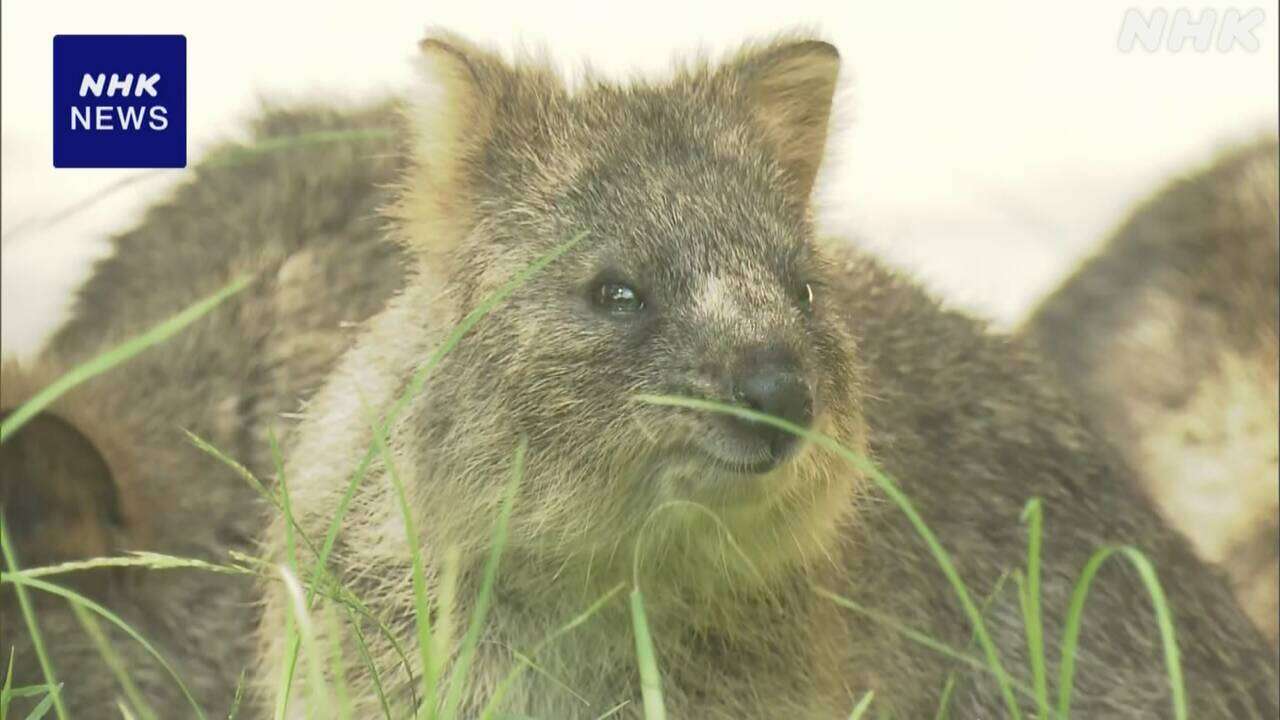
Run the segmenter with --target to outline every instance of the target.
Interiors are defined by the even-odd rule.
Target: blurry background
[[[194,163],[214,140],[239,134],[261,98],[338,98],[348,101],[395,92],[412,82],[408,61],[425,27],[438,24],[504,50],[543,46],[570,72],[585,60],[611,76],[661,73],[677,50],[723,50],[746,38],[797,26],[814,28],[841,48],[845,86],[836,108],[839,126],[820,191],[824,229],[853,237],[918,275],[949,300],[1010,326],[1103,238],[1127,210],[1171,173],[1208,159],[1219,146],[1277,126],[1277,2],[1158,4],[1105,0],[1082,3],[984,2],[932,7],[921,3],[786,0],[772,3],[647,1],[642,3],[365,0],[334,7],[319,3],[254,2],[184,3],[6,0],[2,7],[2,135],[0,165],[3,353],[32,353],[62,318],[71,293],[106,247],[105,238],[134,222],[141,210],[183,177],[184,171],[52,169],[51,94],[52,35],[62,33],[182,33],[188,37],[188,155]],[[1258,49],[1122,51],[1117,42],[1127,9],[1165,10],[1263,10]],[[66,211],[109,190],[104,199],[79,213]]]

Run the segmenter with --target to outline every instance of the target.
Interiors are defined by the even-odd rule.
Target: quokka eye
[[[638,291],[630,286],[616,282],[602,282],[597,287],[595,294],[595,303],[599,309],[611,315],[620,316],[625,316],[637,314],[644,309],[645,304]]]

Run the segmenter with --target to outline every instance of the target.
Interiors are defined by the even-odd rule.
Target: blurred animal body
[[[1235,148],[1219,156],[1212,166],[1172,182],[1137,209],[1106,244],[1038,308],[1025,330],[1041,346],[1069,389],[1081,399],[1087,413],[1123,455],[1143,487],[1170,522],[1188,535],[1203,558],[1225,568],[1249,614],[1275,644],[1280,634],[1280,465],[1280,226],[1277,140],[1270,136]]]

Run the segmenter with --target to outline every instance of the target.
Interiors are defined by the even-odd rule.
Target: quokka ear
[[[411,98],[414,125],[412,131],[415,153],[419,163],[429,167],[434,175],[454,173],[487,132],[492,113],[492,83],[496,82],[496,71],[502,67],[502,61],[458,36],[444,31],[432,31],[420,42],[417,63],[419,82]]]
[[[0,447],[0,502],[7,531],[15,544],[20,564],[30,567],[111,555],[116,551],[116,538],[123,524],[113,475],[102,453],[89,438],[71,423],[52,413],[44,412],[32,418]]]
[[[114,440],[115,426],[98,418],[102,403],[88,388],[79,388],[28,420],[0,445],[0,508],[6,532],[14,543],[18,562],[26,568],[116,554],[127,547],[136,533],[128,525],[139,509],[130,507],[121,493],[121,474],[131,465],[128,447]],[[0,364],[0,418],[5,418],[62,373],[58,368],[43,362],[20,368],[14,361]]]
[[[732,65],[741,86],[748,95],[754,115],[773,143],[778,158],[784,170],[805,198],[810,194],[823,157],[840,64],[839,52],[832,44],[816,40],[785,42],[747,51]]]
[[[465,230],[470,212],[471,184],[477,175],[474,171],[483,144],[491,131],[494,109],[507,66],[500,58],[451,33],[433,30],[419,44],[419,53],[415,62],[419,78],[412,90],[408,107],[408,125],[413,163],[399,203],[392,211],[403,223],[404,240],[410,249],[429,252],[447,250]]]

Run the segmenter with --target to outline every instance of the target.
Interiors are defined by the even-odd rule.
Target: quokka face
[[[810,220],[809,196],[823,148],[838,64],[835,48],[814,40],[750,49],[720,68],[688,68],[663,85],[615,87],[590,80],[573,94],[543,67],[514,66],[445,35],[423,42],[426,87],[415,108],[417,166],[396,209],[403,242],[425,260],[419,276],[441,290],[433,315],[446,306],[455,321],[537,259],[576,239],[568,251],[483,319],[434,376],[418,409],[419,449],[430,461],[433,497],[440,498],[440,484],[475,480],[478,456],[494,463],[494,484],[501,488],[517,436],[528,437],[530,462],[516,517],[552,530],[553,543],[615,544],[666,501],[704,502],[754,523],[812,524],[809,509],[849,489],[803,441],[772,427],[723,415],[636,402],[637,394],[682,395],[748,407],[858,444],[853,345],[829,307],[828,272]]]

